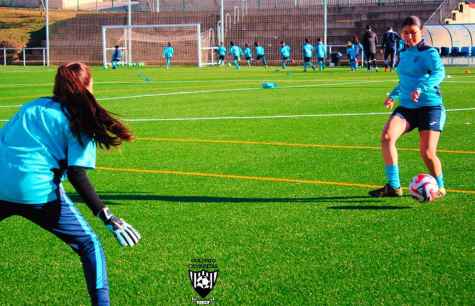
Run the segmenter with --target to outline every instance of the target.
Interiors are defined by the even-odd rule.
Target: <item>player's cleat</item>
[[[369,195],[373,197],[402,197],[403,195],[403,193],[402,188],[398,188],[396,189],[392,188],[388,183],[381,188],[373,190],[369,192]]]
[[[438,199],[442,198],[446,196],[447,192],[445,188],[439,188],[436,195],[436,199]]]

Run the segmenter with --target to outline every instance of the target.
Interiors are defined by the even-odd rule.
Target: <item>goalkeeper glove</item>
[[[107,207],[105,207],[98,213],[98,217],[102,220],[108,229],[113,233],[115,237],[118,241],[120,245],[124,247],[127,246],[132,246],[136,245],[141,238],[140,233],[130,225],[123,220],[111,214],[111,213]]]

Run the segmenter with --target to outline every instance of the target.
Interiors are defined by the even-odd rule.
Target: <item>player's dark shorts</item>
[[[234,61],[240,61],[240,57],[238,56],[233,56]]]
[[[396,50],[392,48],[386,48],[388,49],[384,49],[384,58],[388,58],[391,54],[393,57],[396,53]]]
[[[289,61],[290,59],[290,57],[283,57],[285,56],[281,57],[281,60],[284,61]]]
[[[308,63],[311,62],[311,57],[304,57],[304,63]]]
[[[400,106],[396,108],[392,114],[392,116],[398,116],[408,121],[410,126],[409,131],[417,127],[419,131],[427,130],[438,131],[442,131],[444,127],[446,119],[446,111],[443,105],[439,105],[437,106],[429,106],[412,109],[406,108]]]
[[[262,60],[264,57],[264,55],[257,55],[256,58],[256,60]]]
[[[251,61],[253,59],[250,57],[245,57],[246,62],[247,61]]]
[[[376,53],[370,52],[365,52],[365,57],[367,61],[374,60],[375,60],[376,56]]]
[[[223,55],[219,55],[218,59],[220,60],[224,60],[225,58],[225,56]]]

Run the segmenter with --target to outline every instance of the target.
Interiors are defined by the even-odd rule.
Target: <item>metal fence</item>
[[[37,47],[39,48],[0,48],[0,65],[6,66],[7,65],[24,65],[22,66],[31,65],[40,65],[45,66],[47,65],[46,56],[46,48]]]
[[[386,27],[390,25],[396,29],[403,18],[411,14],[419,14],[423,22],[437,10],[438,14],[444,14],[443,7],[451,0],[328,0],[328,19],[325,23],[323,0],[223,0],[223,8],[220,0],[136,0],[131,2],[130,25],[200,23],[202,32],[208,37],[210,49],[223,41],[227,47],[231,41],[243,46],[247,43],[251,45],[257,40],[266,50],[266,55],[270,63],[279,63],[279,42],[284,41],[292,47],[294,59],[298,62],[302,59],[301,45],[305,38],[315,41],[319,36],[324,42],[325,28],[328,28],[328,44],[344,44],[355,35],[361,35],[366,24],[371,24],[378,34],[382,35]],[[73,9],[79,11],[75,18],[55,23],[50,26],[50,50],[49,55],[52,64],[59,64],[72,60],[77,60],[92,64],[102,64],[102,48],[101,27],[108,25],[127,25],[129,21],[127,0],[77,0]],[[16,57],[15,63],[19,61],[21,55]],[[139,53],[144,50],[134,50]],[[36,60],[41,64],[41,58]]]

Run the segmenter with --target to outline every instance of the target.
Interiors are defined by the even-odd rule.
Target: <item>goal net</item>
[[[209,51],[213,38],[209,37],[209,33],[201,33],[201,29],[200,24],[153,24],[149,25],[112,25],[102,26],[103,65],[109,65],[116,45],[121,51],[121,63],[127,65],[141,63],[148,65],[161,65],[165,64],[165,59],[163,53],[169,42],[174,50],[172,61],[173,64],[192,65],[203,66],[209,63],[212,59]]]

